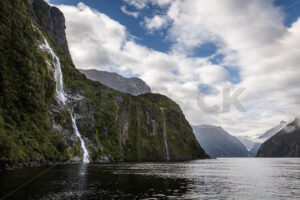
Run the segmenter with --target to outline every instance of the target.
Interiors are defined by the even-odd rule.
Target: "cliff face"
[[[71,59],[71,56],[68,47],[68,45],[65,32],[65,19],[63,14],[58,8],[49,6],[44,0],[27,0],[30,5],[31,3],[31,8],[29,8],[33,14],[34,17],[36,22],[43,31],[44,31],[53,39],[57,46],[61,48],[66,55]]]
[[[89,80],[75,68],[66,50],[67,44],[58,41],[65,41],[65,36],[56,40],[57,35],[64,33],[64,27],[61,23],[62,18],[56,19],[55,14],[51,14],[51,8],[42,1],[14,0],[16,1],[2,0],[0,4],[0,121],[0,163],[2,167],[8,164],[35,162],[79,160],[82,156],[79,139],[74,135],[69,109],[73,111],[76,116],[77,125],[85,142],[92,161],[141,161],[150,160],[155,161],[166,160],[166,151],[163,139],[163,115],[161,111],[161,107],[165,108],[166,131],[169,151],[171,160],[182,160],[202,158],[207,157],[194,136],[191,128],[178,105],[166,97],[155,94],[147,94],[136,97],[113,90],[97,82]],[[66,106],[61,106],[57,101],[56,97],[53,61],[49,53],[39,48],[46,38],[60,61],[63,75],[63,80],[68,101]],[[48,19],[49,12],[42,13],[38,7],[49,11],[53,21],[60,20],[60,30],[45,27],[37,18]]]
[[[106,72],[107,71],[89,70],[81,70],[83,69],[79,70],[79,71],[86,75],[89,79],[100,82],[108,87],[112,88],[116,90],[136,96],[147,93],[151,93],[151,90],[149,86],[142,80],[138,78],[127,78],[123,77],[116,73]]]
[[[249,154],[245,146],[235,137],[231,135],[222,128],[220,127],[209,125],[201,125],[199,126],[193,126],[194,133],[197,139],[200,144],[209,155],[213,157],[249,157]]]
[[[299,119],[296,119],[295,121],[289,124],[282,130],[278,133],[262,144],[259,150],[258,149],[257,157],[300,157],[300,132]]]

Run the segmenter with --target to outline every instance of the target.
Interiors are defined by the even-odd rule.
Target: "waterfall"
[[[49,51],[51,55],[53,61],[54,69],[54,75],[56,83],[56,94],[59,101],[61,103],[64,105],[66,104],[67,98],[64,91],[63,82],[63,78],[62,74],[60,61],[52,49],[49,45],[46,39],[44,39],[44,44],[40,45],[40,47],[41,49]],[[72,126],[76,136],[79,138],[81,144],[81,148],[83,151],[83,161],[84,163],[88,163],[90,162],[89,158],[89,154],[84,141],[82,138],[80,133],[77,127],[76,120],[76,114],[73,115],[70,109],[69,110],[72,121]]]
[[[82,148],[84,154],[83,155],[83,161],[84,163],[88,163],[90,162],[89,159],[89,154],[87,149],[86,148],[85,143],[81,136],[80,132],[78,130],[76,122],[76,114],[74,114],[74,117],[71,112],[70,110],[70,113],[72,121],[72,126],[74,131],[76,135],[80,140],[81,144],[81,148]]]
[[[63,81],[62,73],[61,68],[60,60],[59,59],[56,55],[52,49],[49,45],[46,39],[44,39],[44,44],[41,45],[40,48],[46,50],[48,50],[50,53],[53,61],[54,69],[54,75],[56,83],[56,92],[58,100],[63,104],[65,104],[66,100],[67,100],[64,92]]]
[[[166,123],[165,119],[164,108],[160,108],[162,112],[163,116],[164,129],[163,131],[164,139],[164,143],[166,151],[166,160],[168,161],[170,160],[169,156],[169,152],[167,139],[166,128]]]

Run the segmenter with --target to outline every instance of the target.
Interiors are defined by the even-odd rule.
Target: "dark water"
[[[91,164],[87,165],[81,164],[61,165],[57,165],[51,168],[48,166],[43,167],[26,169],[10,172],[2,172],[0,175],[0,199],[17,188],[20,188],[4,199],[121,199],[273,199],[300,199],[300,159],[281,159],[235,158],[233,159],[203,160],[181,163],[150,163],[128,164]],[[42,173],[44,173],[35,179],[33,178]],[[23,187],[19,187],[27,182]]]

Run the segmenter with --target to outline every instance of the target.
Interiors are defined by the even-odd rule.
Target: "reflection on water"
[[[36,179],[7,198],[7,199],[102,199],[187,199],[297,199],[300,195],[300,159],[235,158],[231,159],[206,160],[202,160],[180,163],[143,163],[101,164],[85,164],[57,165]],[[27,181],[50,167],[41,167],[8,172],[3,172],[0,176],[0,199],[8,193]]]

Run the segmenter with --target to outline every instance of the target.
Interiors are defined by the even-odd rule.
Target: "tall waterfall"
[[[61,103],[64,105],[66,104],[67,98],[64,91],[63,82],[63,78],[62,74],[60,61],[52,49],[49,45],[46,39],[44,39],[44,44],[40,45],[40,48],[44,50],[48,50],[50,53],[52,57],[54,68],[54,75],[56,83],[56,94],[59,101]],[[76,136],[79,138],[81,144],[81,148],[83,151],[83,162],[85,163],[89,163],[90,161],[90,159],[88,151],[85,145],[85,143],[81,136],[81,135],[77,127],[76,120],[76,114],[73,115],[71,110],[69,108],[71,118],[72,120],[72,126]]]
[[[49,45],[46,39],[44,39],[44,44],[40,46],[41,49],[48,50],[50,53],[52,57],[54,68],[54,75],[56,83],[56,92],[58,100],[62,103],[65,104],[65,103],[67,99],[64,92],[63,81],[62,73],[61,68],[60,60],[59,59],[56,55],[52,49]]]
[[[164,108],[160,108],[162,112],[163,116],[164,129],[163,132],[164,137],[164,141],[166,152],[166,160],[168,161],[170,160],[169,156],[169,152],[167,139],[166,130],[166,123],[165,119]]]

